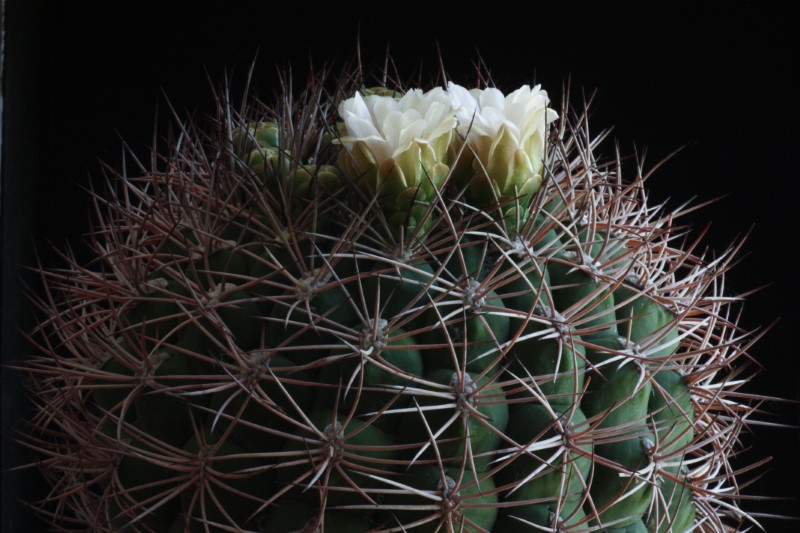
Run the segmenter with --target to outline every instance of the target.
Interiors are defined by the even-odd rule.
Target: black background
[[[13,334],[12,323],[29,324],[30,317],[17,295],[18,263],[31,264],[34,245],[45,251],[46,242],[79,244],[89,224],[87,186],[100,181],[100,160],[117,165],[123,140],[142,155],[151,141],[157,109],[164,125],[167,98],[179,113],[211,111],[210,77],[217,84],[227,72],[239,87],[252,61],[256,61],[253,85],[266,101],[277,87],[277,73],[291,65],[297,85],[305,82],[311,63],[340,65],[353,58],[359,41],[364,66],[382,66],[387,47],[403,79],[428,78],[437,72],[439,50],[449,75],[465,84],[474,79],[474,63],[481,60],[490,68],[497,86],[509,91],[526,82],[542,83],[557,103],[563,82],[571,78],[573,102],[597,89],[592,122],[596,131],[611,126],[624,154],[647,149],[646,163],[653,164],[684,146],[650,181],[651,199],[674,207],[693,198],[700,202],[723,196],[721,200],[684,220],[697,231],[714,221],[705,242],[718,251],[752,228],[741,262],[727,279],[732,295],[767,286],[748,298],[741,324],[750,330],[778,323],[750,353],[765,368],[748,390],[796,400],[800,397],[797,333],[799,292],[797,286],[798,196],[796,56],[791,49],[796,30],[788,11],[753,3],[680,4],[665,2],[632,9],[606,1],[602,7],[576,4],[558,7],[528,3],[524,10],[497,2],[469,7],[453,4],[438,8],[422,3],[381,2],[362,8],[331,4],[320,10],[301,3],[283,3],[279,14],[273,2],[172,3],[168,6],[145,2],[33,2],[7,0],[3,176],[4,363],[27,350]],[[751,448],[737,465],[772,455],[774,460],[747,493],[762,496],[798,496],[800,433],[797,429],[755,428],[742,439]],[[3,370],[3,469],[19,463],[20,451],[8,440],[25,411],[18,376]],[[30,474],[5,475],[3,486],[3,531],[36,531],[19,516],[15,497],[40,491]],[[800,425],[797,405],[767,402],[765,420]],[[800,516],[796,501],[758,501],[744,505],[751,510]],[[800,524],[768,521],[766,531],[797,531]]]

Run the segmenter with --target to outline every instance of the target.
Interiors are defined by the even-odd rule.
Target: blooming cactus
[[[68,257],[68,269],[41,272],[48,296],[35,302],[43,312],[41,354],[29,362],[37,408],[29,443],[41,456],[58,527],[96,531],[399,532],[643,532],[724,531],[748,518],[740,506],[735,469],[728,462],[744,420],[756,411],[743,400],[736,364],[751,343],[735,325],[722,278],[734,255],[727,252],[707,261],[677,243],[672,214],[648,205],[641,175],[625,185],[615,165],[598,164],[585,116],[561,107],[559,134],[547,127],[557,116],[541,88],[525,86],[506,95],[494,88],[467,90],[453,83],[430,91],[348,90],[335,102],[313,89],[297,105],[239,117],[230,105],[210,134],[188,127],[160,166],[137,177],[119,176],[124,193],[96,199],[103,217],[92,241],[99,259],[87,267]]]

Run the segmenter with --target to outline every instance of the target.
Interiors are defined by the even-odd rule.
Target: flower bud
[[[232,142],[234,153],[238,154],[254,173],[263,179],[265,184],[272,184],[277,177],[287,174],[290,164],[290,158],[286,152],[281,150],[280,127],[274,122],[250,123],[246,128],[240,128],[234,131],[232,137]]]

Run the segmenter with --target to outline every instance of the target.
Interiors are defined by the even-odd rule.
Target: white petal
[[[398,101],[394,98],[378,97],[372,99],[373,109],[373,119],[377,125],[381,125],[386,121],[386,117],[391,113],[397,111],[399,108]],[[371,96],[377,96],[376,94]]]
[[[357,116],[349,115],[346,119],[347,130],[349,135],[350,136],[358,138],[364,138],[372,136],[380,136],[380,132],[375,127],[374,123],[370,120],[365,120]]]
[[[450,133],[457,125],[452,97],[443,88],[436,88],[427,92],[414,88],[397,99],[391,96],[371,95],[364,97],[359,93],[339,104],[339,112],[343,120],[347,135],[340,140],[347,148],[352,148],[352,144],[360,140],[365,142],[374,155],[378,164],[405,150],[416,140],[422,143],[427,143]],[[463,95],[474,100],[465,89]]]
[[[480,105],[482,110],[489,108],[503,109],[505,106],[505,99],[501,91],[495,88],[488,88],[483,91],[480,100]]]
[[[346,105],[350,102],[350,107],[348,110],[347,106],[345,109],[349,111],[355,115],[363,119],[369,119],[371,115],[370,111],[365,101],[360,93],[356,93],[355,97],[351,100],[344,103]]]
[[[458,111],[462,106],[470,110],[474,110],[478,105],[477,99],[465,88],[452,82],[448,82],[448,94],[452,103],[453,108]]]
[[[420,119],[408,124],[402,131],[399,138],[399,142],[396,144],[397,148],[403,151],[408,147],[415,138],[422,137],[426,126],[425,121]]]
[[[483,163],[488,161],[483,159],[488,156],[487,145],[491,145],[499,136],[500,129],[504,128],[531,161],[534,167],[541,163],[544,156],[544,142],[548,124],[554,121],[558,116],[556,112],[548,108],[549,100],[547,93],[541,90],[540,85],[532,86],[524,85],[506,96],[496,88],[466,90],[454,83],[448,83],[448,92],[458,120],[458,130],[461,135],[466,137],[468,142]]]
[[[390,158],[393,152],[393,145],[388,142],[382,137],[372,137],[364,140],[378,163]]]
[[[483,108],[479,117],[476,117],[476,121],[486,133],[494,137],[498,132],[500,128],[505,121],[505,117],[502,110],[495,107]]]

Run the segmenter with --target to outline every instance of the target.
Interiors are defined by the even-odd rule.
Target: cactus
[[[545,91],[527,86],[507,96],[494,89],[468,91],[455,85],[429,91],[338,86],[331,97],[316,83],[301,97],[286,95],[274,109],[253,105],[241,114],[225,100],[208,126],[181,124],[181,139],[134,176],[120,173],[96,201],[97,225],[90,236],[97,260],[85,266],[66,253],[62,270],[40,269],[44,290],[32,297],[43,317],[33,336],[41,353],[28,361],[37,411],[25,442],[36,451],[52,492],[40,505],[54,525],[65,530],[120,531],[351,531],[725,531],[753,518],[739,508],[738,487],[729,459],[743,422],[754,412],[736,379],[751,338],[740,330],[722,280],[737,248],[705,258],[676,222],[679,214],[649,203],[640,169],[623,179],[620,158],[602,159],[595,152],[604,135],[590,136],[586,108],[551,110]],[[500,126],[491,122],[489,108],[506,114]]]

